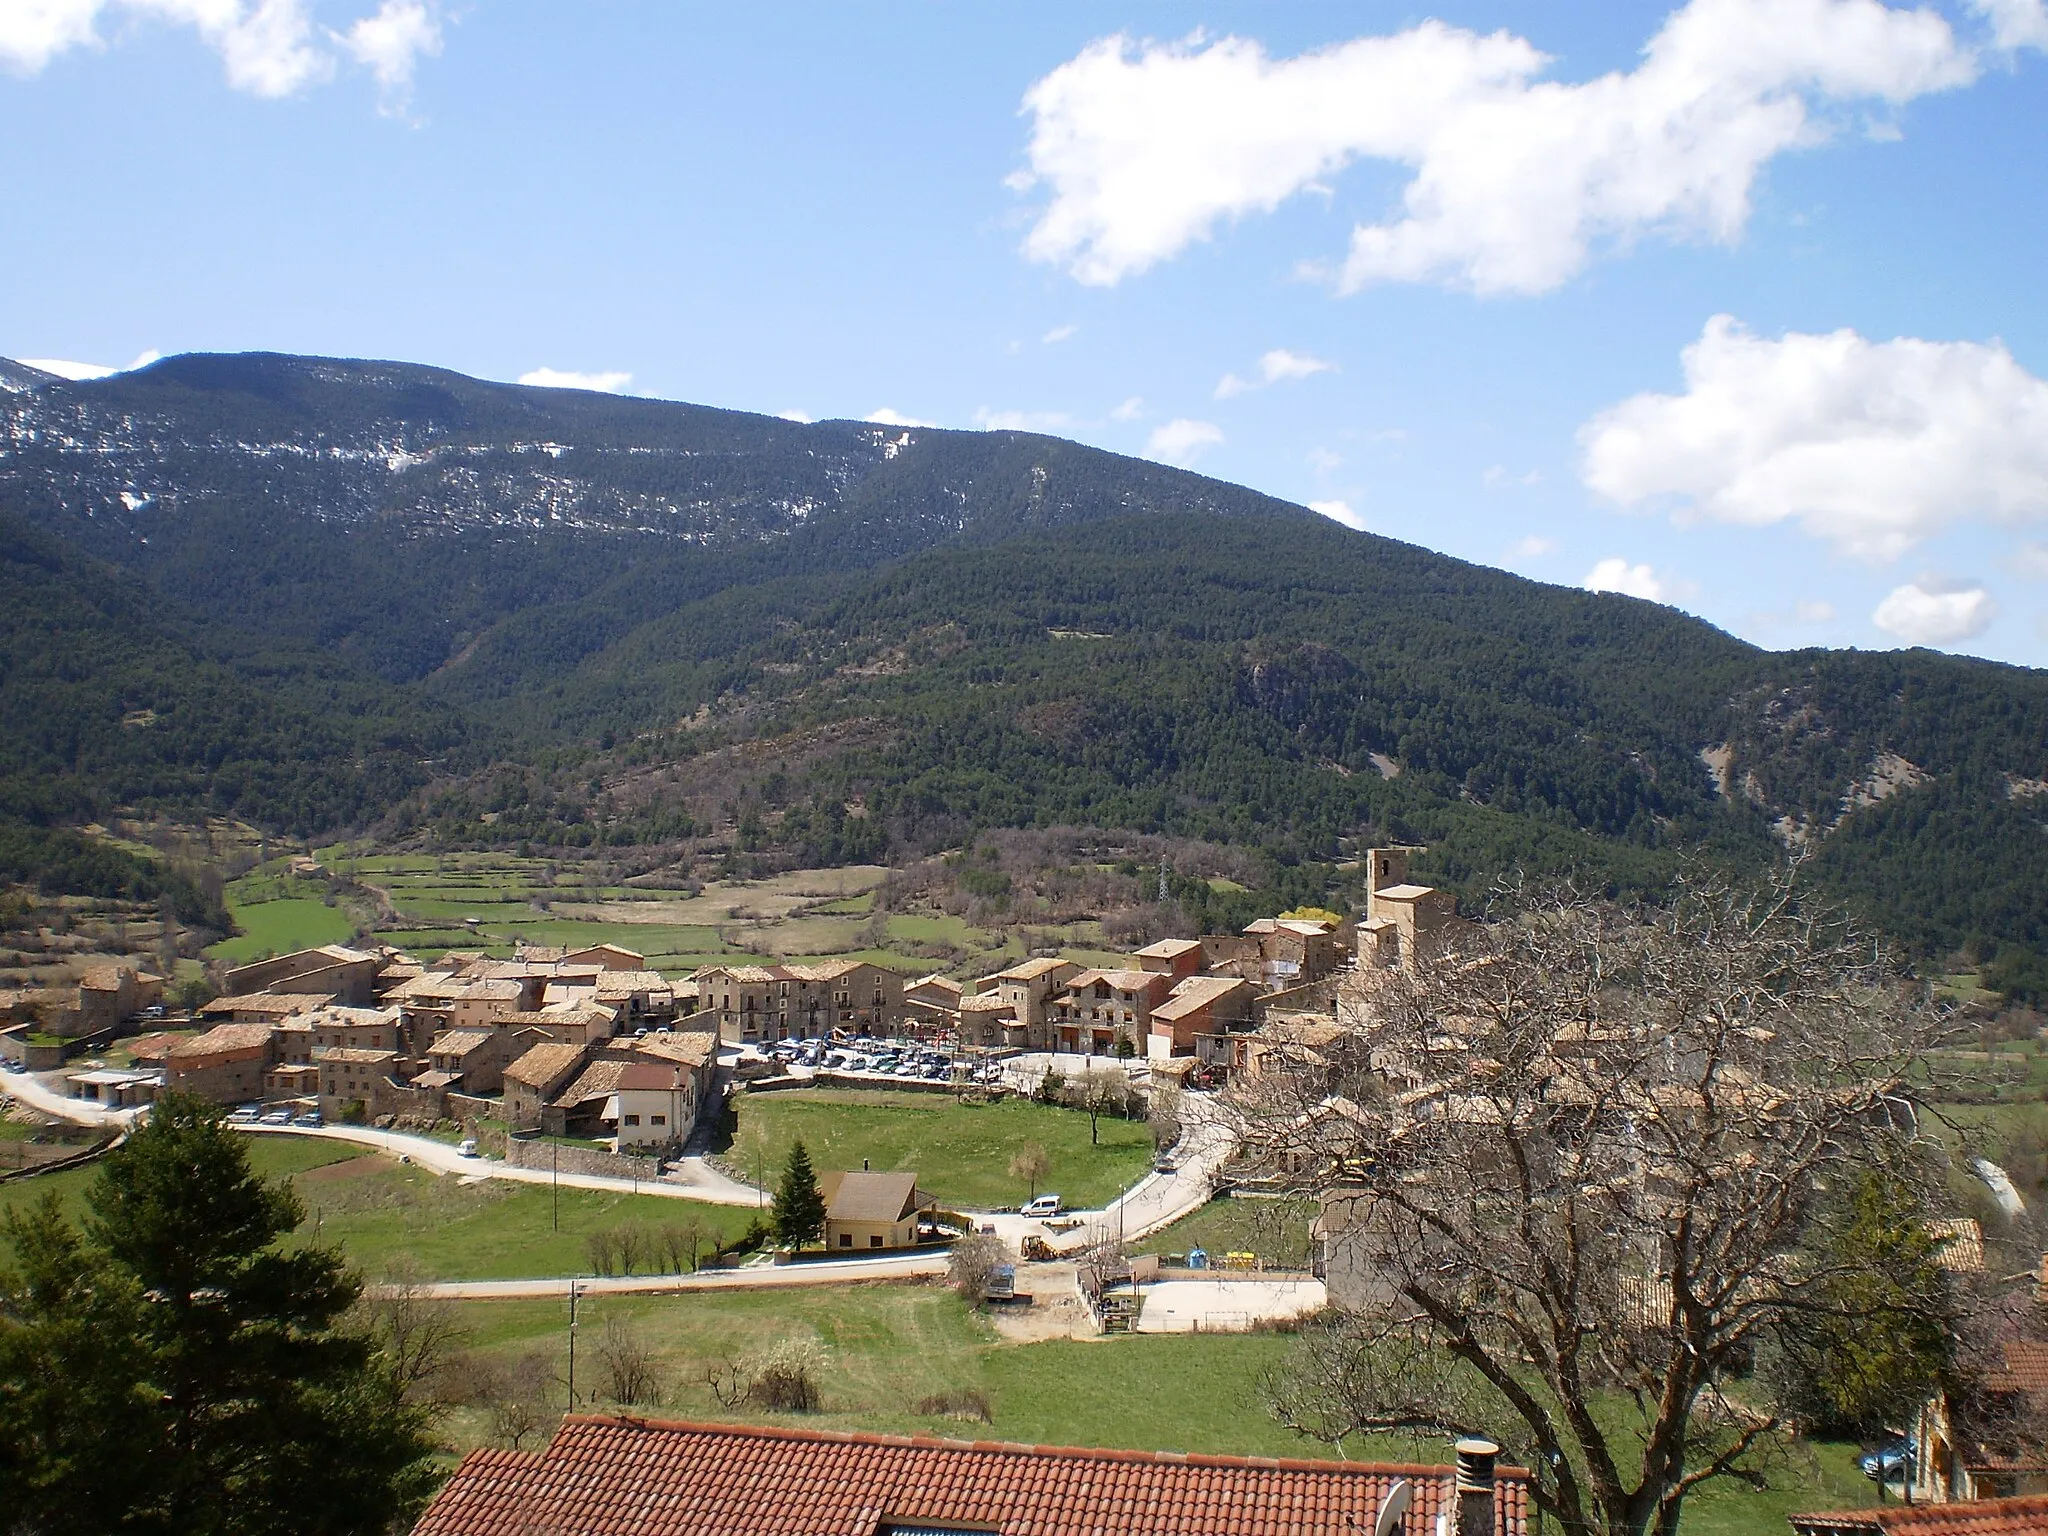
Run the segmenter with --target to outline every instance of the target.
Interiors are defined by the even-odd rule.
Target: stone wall
[[[514,1135],[507,1139],[506,1160],[510,1166],[549,1171],[559,1166],[560,1171],[647,1181],[658,1176],[661,1164],[656,1158],[621,1156],[597,1149],[550,1142],[544,1138]]]

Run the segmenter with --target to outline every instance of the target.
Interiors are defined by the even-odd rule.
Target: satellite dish
[[[1411,1506],[1413,1498],[1413,1486],[1406,1478],[1395,1482],[1382,1502],[1374,1525],[1374,1536],[1396,1536],[1403,1531],[1403,1521]]]

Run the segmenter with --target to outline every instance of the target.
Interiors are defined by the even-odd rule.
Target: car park
[[[1063,1207],[1062,1197],[1056,1193],[1045,1193],[1037,1196],[1024,1204],[1020,1209],[1020,1215],[1035,1218],[1059,1215]]]

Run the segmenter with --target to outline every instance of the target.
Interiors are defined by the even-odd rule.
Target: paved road
[[[621,1277],[580,1277],[572,1281],[580,1295],[678,1293],[828,1285],[931,1278],[946,1273],[947,1257],[944,1253],[905,1253],[844,1262],[813,1262],[783,1265],[757,1264],[729,1270],[703,1271],[695,1274]],[[418,1286],[421,1293],[444,1299],[539,1299],[567,1296],[572,1279],[562,1278],[443,1282]]]
[[[237,1127],[256,1134],[314,1137],[350,1142],[411,1159],[418,1165],[440,1172],[470,1178],[492,1178],[547,1185],[649,1195],[727,1205],[758,1206],[763,1202],[760,1191],[728,1178],[696,1159],[687,1159],[677,1178],[636,1180],[610,1176],[513,1167],[498,1159],[462,1156],[453,1145],[429,1137],[364,1127],[331,1125],[315,1128],[259,1125]]]
[[[103,1126],[122,1127],[132,1123],[138,1110],[109,1110],[91,1102],[70,1096],[60,1087],[53,1087],[33,1074],[8,1072],[0,1075],[0,1096],[13,1098],[36,1111],[71,1123],[99,1127]]]

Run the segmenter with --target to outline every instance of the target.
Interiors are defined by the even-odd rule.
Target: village
[[[770,1180],[724,1148],[734,1103],[829,1092],[900,1104],[905,1093],[972,1105],[1013,1098],[1151,1121],[1156,1149],[1138,1178],[1098,1205],[1070,1206],[1055,1192],[970,1208],[930,1193],[948,1169],[821,1167],[816,1250],[756,1255],[796,1284],[843,1285],[873,1274],[941,1279],[965,1245],[985,1245],[972,1298],[1018,1335],[1245,1331],[1337,1309],[1367,1309],[1400,1283],[1407,1246],[1372,1193],[1387,1156],[1475,1126],[1509,1132],[1523,1112],[1502,1098],[1495,1064],[1439,1012],[1423,1036],[1404,1031],[1401,999],[1457,975],[1440,958],[1481,933],[1447,893],[1409,881],[1411,848],[1367,850],[1368,897],[1361,914],[1261,918],[1239,933],[1150,942],[1113,966],[1040,954],[966,981],[852,960],[702,966],[687,976],[664,976],[623,944],[520,945],[509,958],[455,948],[421,961],[394,947],[321,946],[230,968],[225,991],[182,1019],[165,1008],[162,978],[133,967],[102,968],[0,1033],[4,1090],[33,1108],[114,1130],[168,1090],[221,1105],[230,1124],[257,1134],[349,1138],[442,1175],[621,1186],[733,1207],[767,1202]],[[1898,1439],[1863,1458],[1874,1486],[1920,1504],[2013,1500],[2048,1490],[2048,1343],[2017,1327],[1994,1341],[1987,1369],[1932,1394]],[[1213,1205],[1308,1199],[1313,1218],[1299,1256],[1201,1249],[1137,1255],[1143,1239]],[[1520,1070],[1546,1105],[1593,1104],[1641,1072],[1627,1028],[1557,1032]],[[1925,1222],[1934,1261],[1954,1285],[1982,1294],[1999,1288],[1978,1221],[1958,1212]],[[1672,1305],[1674,1279],[1653,1244],[1616,1274],[1619,1325],[1652,1334]],[[1708,1106],[1687,1096],[1680,1073],[1636,1113],[1684,1138],[1704,1134]],[[1711,1069],[1713,1091],[1755,1090],[1773,1070],[1762,1056]],[[1636,1195],[1654,1207],[1667,1180],[1638,1125]],[[2048,1288],[2048,1258],[2003,1295],[2013,1306]],[[1421,1153],[1409,1178],[1450,1179]],[[1801,1531],[1859,1530],[1816,1516]],[[602,1291],[609,1269],[568,1284]],[[121,1065],[91,1064],[114,1046]],[[707,1277],[676,1274],[678,1291]]]

